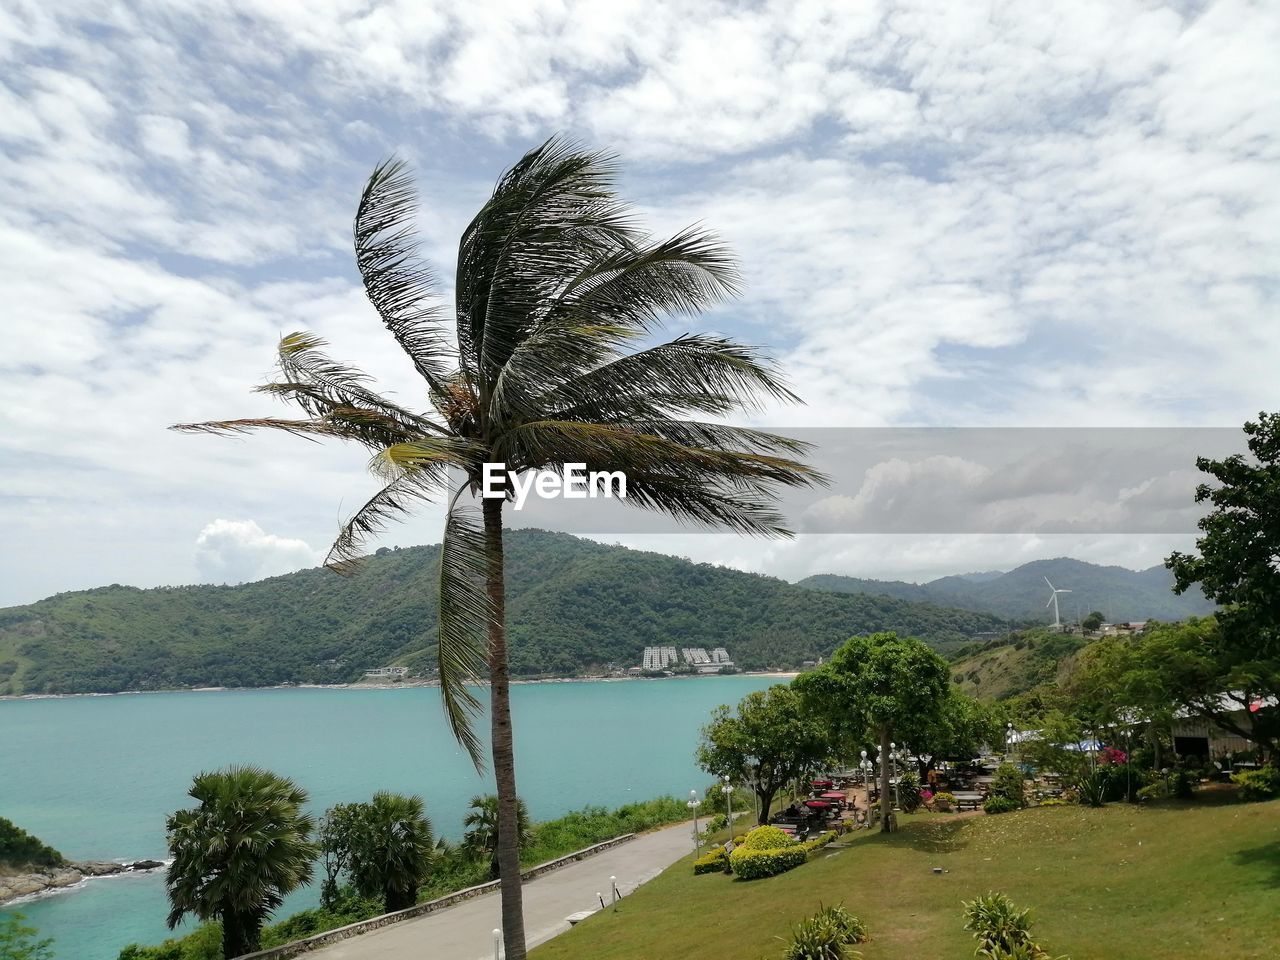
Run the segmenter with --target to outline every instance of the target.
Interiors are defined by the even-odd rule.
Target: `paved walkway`
[[[569,929],[565,917],[578,911],[599,909],[598,892],[610,903],[610,876],[616,876],[619,889],[624,896],[682,857],[692,855],[692,828],[689,822],[648,833],[601,853],[538,877],[524,885],[524,909],[527,944],[531,948]],[[493,960],[492,931],[500,926],[500,899],[496,892],[477,897],[421,918],[404,921],[305,954],[308,960],[423,960],[434,958],[453,960]]]

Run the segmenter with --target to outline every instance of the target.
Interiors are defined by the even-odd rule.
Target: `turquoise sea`
[[[194,773],[235,763],[257,763],[291,777],[310,792],[316,813],[335,802],[365,799],[379,788],[422,795],[438,834],[456,838],[470,796],[491,790],[489,779],[479,777],[447,731],[436,689],[298,689],[165,693],[0,702],[0,813],[75,859],[164,859],[164,818],[189,802],[184,794]],[[526,684],[513,687],[519,789],[535,819],[546,819],[589,804],[611,807],[664,794],[684,795],[710,782],[692,760],[699,730],[712,708],[779,681],[768,677],[737,677]],[[95,879],[69,891],[2,908],[21,911],[46,936],[53,936],[57,960],[115,960],[119,949],[130,942],[156,943],[168,935],[162,873]],[[279,916],[314,904],[314,887],[292,897]]]

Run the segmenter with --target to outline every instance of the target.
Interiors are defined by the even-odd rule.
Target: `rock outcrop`
[[[166,864],[156,860],[140,860],[131,862],[100,861],[68,862],[62,867],[35,869],[0,865],[0,904],[21,897],[72,886],[87,878],[107,876],[128,872],[145,872],[161,868]]]

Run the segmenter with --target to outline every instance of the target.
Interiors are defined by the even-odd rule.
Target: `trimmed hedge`
[[[1250,802],[1270,799],[1280,795],[1280,770],[1273,766],[1267,765],[1255,771],[1237,772],[1231,776],[1232,781],[1240,787],[1239,794],[1242,799]]]
[[[745,845],[737,847],[728,858],[733,873],[741,879],[750,880],[773,876],[787,871],[805,863],[811,854],[833,842],[839,835],[834,831],[828,831],[803,843],[797,843],[783,832],[774,828],[757,828],[757,830],[774,830],[786,840],[786,846],[759,848]],[[777,843],[777,837],[772,833],[757,838],[756,842]]]
[[[733,873],[742,880],[752,880],[776,875],[787,871],[805,863],[808,858],[808,851],[799,844],[794,844],[790,847],[769,849],[736,848],[730,856],[730,862]]]
[[[694,861],[694,874],[699,875],[717,872],[724,872],[729,862],[729,856],[724,847],[718,846]]]
[[[758,826],[747,833],[736,849],[764,850],[785,848],[792,845],[796,842],[794,838],[776,826]]]

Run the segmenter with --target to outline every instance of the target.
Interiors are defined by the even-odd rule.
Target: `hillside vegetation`
[[[348,682],[373,667],[399,662],[426,674],[434,658],[436,546],[380,551],[349,579],[318,568],[239,586],[192,586],[143,590],[119,585],[58,595],[27,606],[0,609],[0,693],[107,692],[199,686],[255,686],[297,682]],[[990,615],[899,599],[806,590],[781,580],[546,532],[523,530],[508,534],[508,617],[513,671],[519,675],[570,675],[609,664],[637,665],[645,645],[725,646],[745,669],[792,667],[825,654],[851,635],[886,630],[918,636],[947,651],[1003,625]]]
[[[1072,591],[1060,598],[1062,620],[1075,620],[1077,609],[1082,617],[1095,609],[1114,622],[1151,619],[1173,621],[1210,614],[1216,607],[1197,589],[1180,596],[1173,594],[1173,574],[1161,565],[1138,571],[1116,566],[1102,566],[1068,558],[1032,561],[1006,573],[985,573],[944,577],[924,584],[863,579],[834,575],[814,575],[796,584],[810,589],[846,593],[889,596],[906,600],[930,602],[994,614],[1008,619],[1046,623],[1052,619],[1045,605],[1049,595],[1046,577],[1058,588]]]
[[[1045,628],[1025,630],[953,651],[952,675],[958,689],[971,696],[991,700],[1005,699],[1031,690],[1039,685],[1057,683],[1066,678],[1080,653],[1091,642],[1079,634],[1057,633]]]
[[[61,853],[38,839],[4,817],[0,817],[0,867],[16,868],[27,867],[37,868],[62,866],[66,860]]]

